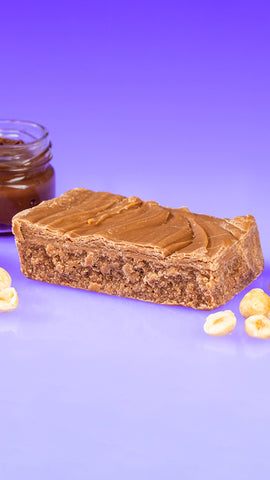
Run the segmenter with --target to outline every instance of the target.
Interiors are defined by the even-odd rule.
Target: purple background
[[[152,199],[173,207],[187,205],[192,211],[227,217],[251,213],[257,218],[265,258],[266,270],[253,285],[268,290],[270,257],[269,233],[270,24],[268,2],[80,1],[70,2],[17,1],[1,3],[1,61],[0,94],[1,117],[36,121],[48,127],[52,137],[58,194],[77,186]],[[242,293],[226,306],[238,315],[238,323],[233,335],[219,339],[206,336],[202,329],[207,314],[178,307],[167,307],[43,284],[23,278],[13,237],[1,237],[0,242],[0,264],[10,272],[21,301],[17,311],[0,317],[0,477],[4,480],[93,479],[144,480],[269,478],[270,393],[269,382],[270,341],[256,341],[245,334],[243,320],[237,312]]]

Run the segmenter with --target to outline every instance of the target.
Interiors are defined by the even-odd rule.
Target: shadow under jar
[[[51,147],[48,131],[43,126],[30,122],[10,120],[0,120],[0,233],[11,232],[12,217],[18,212],[36,205],[43,201],[55,197],[55,175],[53,167],[49,164],[52,158]]]

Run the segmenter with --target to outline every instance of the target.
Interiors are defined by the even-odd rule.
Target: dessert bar
[[[102,192],[94,192],[80,187],[69,191],[57,198],[46,201],[35,207],[19,213],[13,217],[13,229],[20,258],[22,271],[27,277],[41,281],[168,305],[182,305],[200,309],[211,310],[224,304],[254,280],[263,271],[263,257],[255,219],[250,215],[228,219],[220,219],[206,215],[192,213],[185,207],[175,209],[161,206],[153,201],[143,201],[136,197],[128,197]]]

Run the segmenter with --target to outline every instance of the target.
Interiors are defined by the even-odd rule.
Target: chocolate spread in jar
[[[19,139],[11,139],[3,137],[0,136],[0,145],[14,145],[23,144],[25,143],[21,140]]]
[[[55,179],[54,170],[50,163],[52,157],[51,150],[51,144],[48,139],[44,142],[38,140],[33,142],[26,143],[20,138],[9,138],[4,136],[0,136],[0,233],[11,231],[11,225],[12,217],[18,212],[36,205],[55,196]]]

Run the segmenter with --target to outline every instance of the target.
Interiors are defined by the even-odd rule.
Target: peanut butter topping
[[[237,227],[237,218],[233,220],[219,219],[207,215],[193,214],[186,207],[175,209],[164,207],[153,201],[143,201],[136,197],[125,197],[103,192],[95,192],[81,188],[69,191],[57,199],[45,202],[30,210],[19,214],[32,223],[35,223],[52,232],[72,238],[80,236],[87,237],[91,240],[95,237],[102,237],[110,241],[122,244],[124,243],[143,247],[155,250],[165,257],[175,254],[187,256],[197,254],[201,257],[213,258],[217,254],[231,246],[245,234],[242,221],[241,228]],[[246,216],[247,228],[253,217]]]

